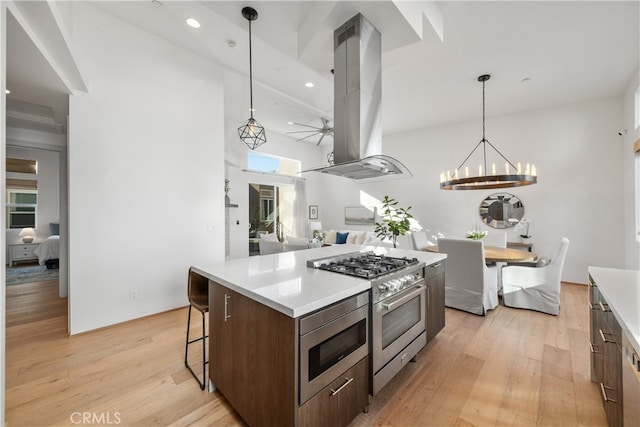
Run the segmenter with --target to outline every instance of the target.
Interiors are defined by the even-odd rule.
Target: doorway
[[[249,233],[248,238],[249,252],[249,256],[260,254],[259,245],[261,235],[264,234],[276,233],[278,240],[283,241],[289,236],[293,235],[295,190],[293,185],[287,185],[283,184],[273,185],[250,183],[249,188],[248,207],[249,205]]]

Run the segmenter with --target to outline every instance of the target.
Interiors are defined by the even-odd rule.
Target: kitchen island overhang
[[[306,267],[308,260],[356,252],[373,252],[379,255],[416,258],[429,265],[446,259],[446,254],[375,246],[341,245],[333,245],[324,247],[266,255],[235,259],[219,262],[199,264],[192,267],[195,272],[252,299],[293,318],[297,318],[359,293],[371,289],[371,281],[359,278],[334,274],[330,272]]]

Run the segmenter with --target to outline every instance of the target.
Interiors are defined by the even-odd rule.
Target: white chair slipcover
[[[426,247],[429,246],[428,236],[427,235],[426,230],[421,230],[417,231],[413,231],[411,235],[413,244],[413,248],[416,250],[426,250]]]
[[[502,268],[502,283],[503,301],[505,306],[535,310],[554,315],[559,314],[560,302],[561,275],[569,244],[568,238],[562,238],[561,243],[549,263],[543,266],[524,266],[508,265]]]
[[[497,280],[498,270],[495,266],[489,267],[485,264],[484,245],[481,240],[439,238],[438,243],[439,252],[448,254],[445,263],[445,306],[458,309],[480,315],[484,315],[486,311],[495,308],[498,304],[498,297]]]

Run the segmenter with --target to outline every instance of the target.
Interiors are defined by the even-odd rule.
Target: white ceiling
[[[476,77],[486,73],[493,75],[487,85],[487,116],[499,115],[623,94],[640,64],[640,3],[636,1],[494,1],[437,1],[279,1],[163,1],[161,6],[151,1],[105,1],[92,3],[103,10],[200,55],[206,56],[234,71],[227,80],[226,110],[228,115],[241,121],[248,115],[248,23],[241,15],[242,7],[250,5],[258,11],[260,17],[252,23],[255,116],[266,128],[280,132],[301,129],[286,125],[288,121],[321,125],[320,116],[332,117],[333,83],[330,71],[333,66],[333,30],[359,11],[383,34],[383,130],[386,134],[472,119],[481,118],[481,86]],[[16,22],[9,18],[7,44],[7,87],[13,90],[11,96],[25,101],[53,106],[57,117],[66,115],[67,102],[60,101],[63,86],[23,33]],[[433,11],[434,4],[442,18],[443,42],[421,11]],[[189,28],[184,21],[188,16],[198,19],[202,25],[199,29]],[[303,85],[308,80],[316,84],[311,90]],[[237,44],[233,49],[228,44],[230,40]]]

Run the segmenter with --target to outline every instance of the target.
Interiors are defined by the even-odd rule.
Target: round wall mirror
[[[485,198],[480,205],[479,212],[483,222],[489,226],[494,228],[501,229],[509,228],[515,226],[522,218],[524,214],[524,207],[521,201],[515,195],[508,193],[494,193]]]

